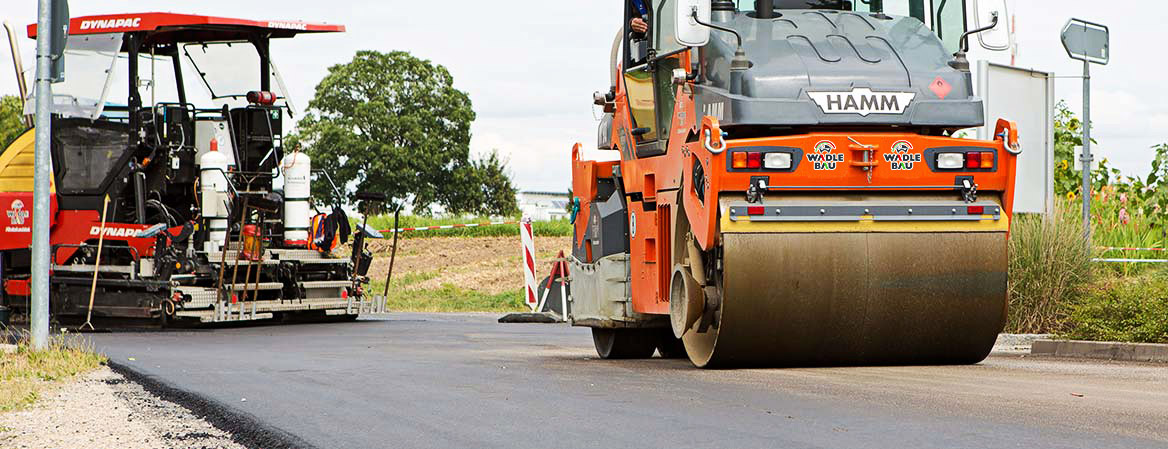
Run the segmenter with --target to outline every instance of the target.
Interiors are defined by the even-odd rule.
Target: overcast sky
[[[591,92],[609,87],[608,53],[622,13],[620,0],[494,1],[316,0],[71,1],[72,16],[108,13],[163,11],[258,19],[288,19],[346,24],[347,34],[309,35],[273,44],[273,56],[298,106],[303,109],[330,65],[349,61],[356,50],[403,50],[448,67],[455,79],[455,87],[470,93],[477,115],[471,147],[476,153],[496,149],[509,158],[512,174],[520,189],[565,191],[570,184],[569,154],[573,142],[595,145],[598,112],[591,107]],[[1168,71],[1162,47],[1168,35],[1160,2],[1125,0],[1106,2],[1082,0],[1010,0],[1020,46],[1017,65],[1068,75],[1080,75],[1082,65],[1067,58],[1058,41],[1058,33],[1072,15],[1111,26],[1111,65],[1093,68],[1093,114],[1098,152],[1127,173],[1145,173],[1152,154],[1148,147],[1168,140],[1168,91],[1164,87]],[[36,0],[0,0],[2,19],[20,27],[21,46],[27,71],[33,68],[34,41],[25,37],[23,26],[36,21]],[[1056,96],[1080,111],[1081,80],[1060,78],[1056,83]],[[17,92],[6,50],[2,52],[4,69],[0,69],[0,95]]]

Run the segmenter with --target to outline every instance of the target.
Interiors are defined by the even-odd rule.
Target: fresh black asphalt
[[[622,448],[626,447],[719,448],[821,447],[826,448],[956,448],[1011,447],[1035,448],[1168,447],[1163,434],[1115,427],[1094,417],[1090,408],[1060,407],[1060,402],[1028,402],[995,385],[994,373],[1019,371],[1019,385],[1041,385],[1063,379],[1026,366],[918,367],[805,370],[696,370],[685,360],[604,361],[595,358],[588,329],[549,324],[498,324],[494,315],[397,314],[385,319],[363,319],[356,322],[205,330],[92,334],[97,347],[109,356],[115,368],[159,394],[190,407],[250,447],[385,448]],[[1135,413],[1138,422],[1168,416],[1167,410]],[[943,392],[961,393],[950,401]]]

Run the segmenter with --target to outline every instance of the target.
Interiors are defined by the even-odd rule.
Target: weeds
[[[1072,307],[1077,300],[1083,286],[1091,280],[1091,263],[1083,239],[1081,225],[1073,211],[1060,204],[1056,206],[1055,213],[1048,217],[1036,215],[1015,215],[1011,234],[1009,267],[1011,308],[1006,328],[1007,332],[1022,333],[1042,333],[1053,332],[1064,329]]]
[[[1072,339],[1157,343],[1168,343],[1168,272],[1158,270],[1136,276],[1115,276],[1104,279],[1085,290],[1083,301],[1074,306],[1070,315],[1072,326],[1064,336]]]
[[[4,412],[24,408],[36,401],[41,391],[53,383],[93,369],[106,362],[105,358],[94,351],[93,345],[90,341],[69,335],[62,334],[51,337],[47,349],[41,351],[33,350],[25,335],[18,344],[15,352],[0,354],[0,412]]]

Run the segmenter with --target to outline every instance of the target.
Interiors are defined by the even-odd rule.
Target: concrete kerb
[[[1031,355],[1037,355],[1129,361],[1168,363],[1168,344],[1132,343],[1041,339],[1034,341],[1031,347]]]

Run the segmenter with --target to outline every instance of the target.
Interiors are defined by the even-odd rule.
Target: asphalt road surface
[[[396,314],[390,319],[339,323],[170,332],[94,334],[95,343],[117,364],[288,434],[294,445],[324,448],[580,447],[589,449],[635,447],[694,448],[973,448],[1002,447],[1047,448],[1168,447],[1168,365],[1075,361],[998,353],[975,366],[878,367],[791,369],[698,370],[684,360],[605,361],[596,359],[588,329],[546,324],[497,324],[494,315]]]

